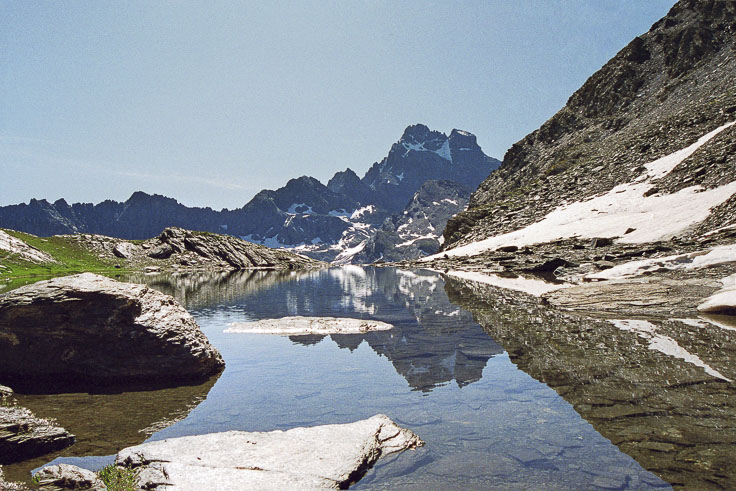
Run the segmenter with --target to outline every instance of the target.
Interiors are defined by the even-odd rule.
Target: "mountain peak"
[[[175,205],[179,204],[177,200],[158,194],[149,194],[145,192],[141,191],[136,191],[131,195],[125,203],[127,205],[132,205],[156,203],[169,203]]]
[[[296,186],[301,187],[320,188],[325,186],[317,179],[313,177],[304,175],[297,178],[290,179],[285,186],[288,188]]]
[[[476,142],[476,137],[474,134],[464,130],[454,129],[450,132],[449,140],[460,139],[466,139],[473,142]]]
[[[443,133],[438,131],[430,130],[426,125],[419,123],[420,124],[411,125],[406,128],[399,142],[404,142],[410,144],[418,144],[438,140],[444,140],[448,137]]]

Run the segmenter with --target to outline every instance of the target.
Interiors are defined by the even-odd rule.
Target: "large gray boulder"
[[[171,486],[184,490],[219,489],[287,489],[344,488],[357,481],[383,455],[424,445],[420,438],[409,430],[401,428],[384,415],[378,415],[368,419],[348,424],[329,425],[270,432],[251,432],[233,431],[155,441],[124,449],[117,454],[116,465],[139,468],[139,487],[146,489],[167,489]]]
[[[218,351],[212,347],[190,314],[173,298],[143,285],[123,283],[99,275],[86,273],[39,282],[0,295],[0,377],[22,383],[32,380],[79,385],[163,381],[170,383],[204,378],[221,370],[225,365]]]
[[[38,418],[29,410],[20,406],[2,405],[0,409],[0,464],[8,464],[39,456],[54,451],[62,449],[74,443],[75,437],[64,429],[49,420]]]

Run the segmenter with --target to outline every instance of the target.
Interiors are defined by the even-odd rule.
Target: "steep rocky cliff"
[[[647,172],[647,164],[689,146],[711,131],[736,119],[736,2],[729,0],[681,0],[646,33],[634,39],[572,95],[565,106],[544,124],[509,149],[500,168],[481,184],[471,198],[468,210],[450,221],[444,233],[446,249],[522,228],[539,220],[557,207],[611,191],[617,185],[634,182]],[[710,190],[736,180],[736,126],[724,130],[665,175],[652,178],[645,196],[664,196],[698,185]],[[736,222],[732,198],[716,206],[701,227],[681,232],[701,234]]]
[[[417,258],[436,253],[440,248],[442,238],[440,234],[444,229],[448,219],[464,209],[467,205],[471,189],[452,181],[440,181],[432,180],[424,183],[414,194],[402,212],[393,215],[386,219],[370,238],[365,242],[361,250],[352,256],[344,255],[339,259],[355,264],[366,264],[378,261],[391,262]]]

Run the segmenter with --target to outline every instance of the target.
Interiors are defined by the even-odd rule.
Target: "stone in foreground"
[[[33,380],[78,385],[162,381],[169,382],[201,379],[221,370],[224,364],[218,351],[212,347],[190,314],[173,298],[143,285],[123,283],[96,274],[87,273],[35,283],[0,295],[0,376],[21,383]]]
[[[168,486],[186,490],[213,489],[271,489],[344,488],[359,480],[381,456],[423,445],[422,440],[410,430],[401,428],[384,415],[377,415],[369,419],[347,424],[328,425],[271,432],[249,432],[233,431],[157,441],[127,448],[117,454],[116,465],[141,468],[139,486],[146,489],[169,489]]]
[[[272,319],[267,319],[251,322],[241,322],[231,323],[229,328],[223,332],[230,333],[265,334],[290,335],[288,336],[299,335],[360,334],[373,331],[380,331],[392,329],[393,325],[378,321],[348,318],[320,317],[309,317],[295,316]]]
[[[80,468],[76,466],[67,464],[59,464],[45,467],[37,472],[34,476],[34,480],[38,483],[40,489],[70,489],[99,491],[108,489],[105,485],[97,475],[97,474],[89,470]]]
[[[43,455],[66,447],[74,443],[75,437],[63,428],[56,425],[51,421],[35,417],[32,412],[25,408],[17,406],[0,406],[0,464],[8,464]]]

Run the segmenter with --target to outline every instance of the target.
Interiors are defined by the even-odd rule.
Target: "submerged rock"
[[[0,406],[0,464],[7,464],[17,462],[62,449],[74,443],[75,437],[64,429],[49,420],[38,418],[28,409],[17,406]]]
[[[67,489],[90,490],[99,491],[108,489],[96,473],[89,470],[80,468],[76,466],[67,464],[59,464],[45,467],[37,472],[34,476],[34,480],[38,483],[41,489]]]
[[[218,351],[212,347],[190,314],[174,298],[142,285],[124,283],[89,273],[41,281],[0,295],[0,373],[5,379],[23,383],[34,380],[85,385],[100,383],[125,383],[137,381],[174,381],[202,379],[222,369],[224,363]]]
[[[139,487],[147,489],[166,489],[170,486],[185,489],[265,489],[344,488],[359,480],[364,474],[381,456],[423,445],[421,439],[411,431],[398,426],[385,415],[379,415],[353,423],[291,429],[287,431],[257,432],[232,431],[157,441],[127,448],[117,454],[116,465],[139,468]]]
[[[0,490],[7,491],[25,491],[29,489],[26,485],[20,483],[12,482],[8,482],[4,480],[4,475],[1,465],[0,467]]]
[[[229,328],[223,332],[230,333],[266,334],[289,335],[308,335],[315,334],[319,335],[338,334],[360,334],[373,331],[380,331],[392,329],[392,325],[383,322],[363,319],[324,317],[309,317],[295,316],[273,319],[267,319],[251,322],[239,322],[231,323]]]

